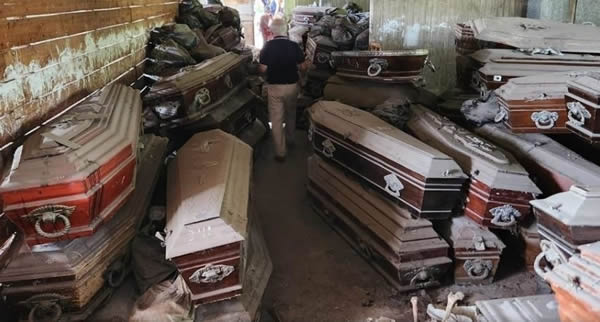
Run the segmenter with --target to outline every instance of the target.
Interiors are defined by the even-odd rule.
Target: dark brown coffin
[[[418,49],[414,50],[384,51],[344,51],[334,52],[331,54],[334,65],[336,69],[336,75],[347,78],[367,80],[386,83],[410,83],[419,81],[422,77],[422,73],[425,65],[428,64],[428,58],[429,52],[425,49]]]
[[[309,134],[314,150],[326,159],[344,168],[359,177],[365,182],[380,190],[385,196],[405,206],[417,217],[437,219],[448,218],[462,196],[461,191],[466,177],[458,165],[448,156],[395,128],[370,113],[334,101],[319,101],[309,109],[311,123]]]
[[[337,9],[334,7],[324,7],[302,6],[296,6],[292,12],[292,19],[294,25],[298,25],[311,26],[327,14],[331,13]]]
[[[451,218],[449,233],[446,237],[454,251],[454,279],[456,284],[488,284],[492,283],[500,261],[500,256],[505,246],[503,242],[497,238],[495,234],[475,223],[465,216]]]
[[[598,287],[598,280],[600,280],[600,243],[596,243],[585,245],[580,247],[581,255],[577,255],[570,258],[569,262],[555,267],[552,271],[543,273],[544,279],[550,283],[554,292],[559,305],[559,314],[562,321],[576,322],[581,321],[600,321],[600,291]]]
[[[308,62],[309,61],[315,66],[319,69],[331,69],[332,65],[331,61],[332,59],[331,54],[338,49],[338,46],[329,38],[325,36],[319,36],[312,38],[308,37],[306,45],[306,51],[305,51]]]
[[[198,120],[205,116],[211,111],[220,106],[223,101],[245,85],[247,73],[242,59],[239,55],[230,52],[207,60],[199,64],[182,68],[177,74],[158,80],[144,97],[144,106],[153,110],[161,119],[176,123],[184,124]]]
[[[44,308],[51,312],[65,313],[85,311],[87,307],[95,305],[94,301],[102,297],[103,289],[119,286],[126,275],[128,266],[127,260],[130,242],[135,235],[138,227],[151,201],[154,187],[161,171],[167,144],[167,139],[146,135],[141,140],[143,148],[140,152],[136,178],[136,187],[131,197],[120,209],[109,222],[99,228],[94,235],[73,240],[34,246],[30,249],[23,247],[6,268],[0,271],[0,282],[3,286],[0,295],[6,296],[7,302],[18,307],[25,317],[31,312]]]
[[[515,134],[503,125],[496,125],[488,124],[476,129],[477,133],[487,138],[512,153],[532,176],[534,180],[545,195],[550,195],[569,190],[572,185],[592,186],[600,182],[600,167],[587,160],[573,151],[558,143],[545,135],[532,133],[522,134]]]
[[[411,109],[412,115],[407,124],[408,129],[420,140],[453,158],[461,166],[463,171],[470,174],[471,178],[465,205],[465,214],[473,220],[482,225],[502,229],[512,229],[520,221],[527,219],[531,213],[529,201],[541,192],[529,177],[528,172],[524,169],[513,155],[483,138],[462,128],[448,119],[419,105],[413,105]]]
[[[468,55],[480,49],[480,45],[478,40],[474,36],[473,31],[471,27],[468,23],[457,23],[454,28],[455,35],[455,39],[456,51],[460,54],[464,55]]]
[[[437,286],[449,268],[451,261],[448,257],[448,244],[437,236],[429,220],[419,219],[411,219],[410,213],[388,200],[384,199],[375,191],[364,187],[357,181],[333,166],[326,163],[316,155],[309,159],[308,171],[309,181],[309,190],[315,210],[326,218],[334,219],[333,225],[351,244],[357,246],[360,253],[376,267],[388,281],[401,291],[405,291],[428,287]]]
[[[250,176],[252,165],[252,149],[235,137],[220,130],[212,130],[194,135],[177,153],[177,157],[169,164],[167,190],[166,258],[174,262],[192,293],[192,301],[196,304],[203,304],[232,298],[241,295],[242,289],[247,233]]]
[[[567,124],[568,129],[592,144],[600,144],[600,73],[589,73],[588,76],[581,77],[568,81],[568,92],[565,99],[566,101],[568,121]]]

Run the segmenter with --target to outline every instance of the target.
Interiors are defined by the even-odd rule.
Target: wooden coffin
[[[507,298],[479,301],[474,302],[481,316],[481,321],[496,322],[523,321],[534,322],[561,322],[558,313],[558,304],[553,294],[539,295],[511,298]]]
[[[140,152],[136,178],[136,188],[131,197],[117,212],[111,221],[102,226],[91,236],[65,241],[34,246],[30,249],[23,247],[4,270],[0,270],[0,282],[3,286],[0,293],[13,306],[18,307],[24,316],[46,313],[50,315],[83,311],[95,302],[98,297],[102,297],[103,287],[113,288],[119,286],[127,274],[129,245],[152,199],[153,190],[158,179],[163,162],[167,144],[167,139],[146,135],[141,140],[143,147]]]
[[[332,65],[331,60],[331,54],[339,48],[329,37],[323,36],[318,36],[313,38],[308,37],[306,44],[306,49],[305,51],[308,62],[309,61],[318,69],[330,69]]]
[[[518,221],[526,219],[530,214],[529,200],[542,193],[531,180],[528,173],[511,154],[483,138],[460,127],[448,119],[437,114],[419,105],[413,105],[411,109],[413,114],[407,125],[411,132],[423,142],[437,149],[451,157],[461,166],[463,171],[470,174],[471,180],[465,205],[465,214],[473,220],[482,225],[495,228],[508,229],[514,228]]]
[[[182,68],[177,74],[158,80],[144,97],[144,106],[153,110],[161,119],[179,123],[192,122],[200,119],[217,107],[227,98],[245,85],[246,71],[241,56],[230,52],[204,61],[199,64]]]
[[[544,275],[544,279],[550,283],[555,294],[559,309],[560,321],[565,322],[594,321],[600,321],[600,292],[598,286],[598,280],[600,280],[600,243],[596,243],[585,245],[580,247],[581,255],[577,255],[570,258],[568,263],[560,265]]]
[[[214,302],[235,297],[241,295],[245,257],[244,243],[247,237],[247,223],[250,177],[252,166],[252,149],[235,137],[220,130],[212,130],[194,135],[177,153],[177,157],[169,164],[167,188],[166,258],[174,262],[191,291],[193,303],[200,304]]]
[[[449,269],[452,261],[448,258],[448,244],[435,233],[430,222],[424,219],[411,219],[410,213],[388,200],[381,198],[378,192],[365,187],[333,166],[328,164],[317,156],[309,158],[308,174],[310,182],[308,188],[315,210],[333,224],[335,229],[356,248],[389,282],[401,291],[406,291],[440,285],[440,281]]]
[[[562,263],[567,258],[573,255],[577,250],[577,246],[598,241],[600,238],[600,221],[598,221],[598,209],[600,209],[600,186],[597,185],[592,187],[572,186],[569,191],[556,194],[544,199],[530,201],[538,221],[538,229],[540,236],[551,244],[552,250],[560,250],[563,255],[555,254],[562,257]],[[548,256],[552,257],[549,250],[545,255],[547,260],[554,263]],[[542,244],[542,250],[546,249]]]
[[[550,195],[569,190],[572,185],[591,186],[600,183],[600,167],[588,161],[581,156],[545,135],[532,133],[522,134],[515,134],[502,125],[487,124],[475,130],[476,132],[512,153],[532,176],[535,182],[545,195]]]
[[[568,129],[592,144],[596,144],[600,143],[600,73],[589,73],[589,75],[569,80],[568,85],[568,92],[565,97],[567,109],[568,120],[566,124]]]
[[[219,24],[211,27],[206,31],[205,36],[206,40],[208,44],[216,46],[222,48],[227,51],[230,51],[240,44],[241,38],[239,31],[233,27],[225,27]]]
[[[600,67],[600,57],[586,54],[562,54],[558,55],[554,54],[545,54],[541,53],[537,54],[531,54],[526,52],[513,49],[501,49],[487,48],[485,49],[481,49],[469,56],[482,65],[489,63],[514,64],[533,64],[548,65],[575,66]]]
[[[360,79],[386,83],[410,83],[418,81],[422,78],[422,73],[425,65],[433,66],[428,61],[429,52],[425,49],[418,49],[414,50],[384,51],[344,51],[334,52],[331,54],[337,76],[355,79]]]
[[[309,133],[314,150],[325,158],[345,168],[381,191],[388,197],[407,207],[416,217],[439,219],[448,218],[461,197],[461,190],[466,177],[458,165],[448,156],[395,128],[370,113],[337,102],[327,101],[319,101],[309,109],[311,122]]]
[[[478,40],[474,36],[473,31],[471,27],[468,23],[457,23],[454,28],[455,36],[455,40],[456,50],[459,54],[466,55],[470,54],[480,49],[480,45]]]
[[[454,279],[456,284],[487,284],[492,283],[500,261],[500,256],[505,246],[503,242],[494,234],[464,216],[451,218],[449,233],[447,238],[454,252]]]
[[[16,156],[10,173],[0,185],[5,214],[24,232],[26,242],[31,245],[71,239],[90,235],[104,222],[110,219],[134,189],[137,145],[141,122],[141,101],[138,91],[122,85],[108,86],[82,102],[63,115],[38,130],[24,142],[21,154]]]
[[[7,266],[18,251],[21,247],[23,242],[23,234],[13,222],[3,213],[0,216],[0,270]]]
[[[327,7],[305,6],[296,6],[292,12],[292,24],[297,25],[311,26],[319,20],[324,16],[331,13],[337,9],[334,7]]]
[[[533,272],[534,270],[534,265],[536,257],[541,253],[540,242],[540,236],[538,230],[537,220],[533,220],[532,222],[527,225],[523,225],[519,227],[519,233],[520,237],[523,242],[523,257],[528,271]]]
[[[499,43],[516,48],[550,48],[567,53],[583,53],[596,54],[600,53],[600,39],[598,38],[599,28],[595,26],[578,24],[569,24],[544,20],[515,17],[495,17],[489,18],[476,19],[470,22],[475,38],[484,41]]]
[[[418,89],[408,84],[387,84],[375,83],[364,80],[354,80],[333,76],[328,79],[324,89],[323,99],[331,101],[338,101],[344,104],[350,104],[358,108],[370,110],[384,103],[389,100],[393,100],[410,102],[416,100],[419,95]]]

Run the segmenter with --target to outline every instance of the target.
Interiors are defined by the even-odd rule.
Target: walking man
[[[269,116],[272,128],[272,133],[276,160],[281,162],[285,160],[287,146],[293,146],[296,118],[296,108],[299,85],[299,71],[304,71],[308,68],[309,62],[305,60],[304,54],[298,45],[287,38],[287,22],[282,18],[277,16],[271,21],[270,28],[274,38],[266,43],[260,54],[260,71],[267,74],[267,89]]]

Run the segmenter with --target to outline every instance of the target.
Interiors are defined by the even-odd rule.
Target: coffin
[[[412,83],[420,80],[425,65],[432,66],[428,59],[429,52],[425,49],[418,49],[414,50],[384,51],[344,51],[334,52],[331,54],[337,76],[355,79],[360,79],[386,83]]]
[[[540,242],[540,236],[538,231],[538,227],[537,220],[535,220],[527,225],[523,225],[519,227],[519,233],[520,237],[523,242],[523,257],[528,271],[533,272],[534,270],[534,265],[536,257],[541,253]]]
[[[455,36],[455,40],[456,50],[459,54],[466,55],[470,54],[478,50],[480,47],[479,41],[474,37],[473,31],[471,27],[468,23],[457,23],[454,28]]]
[[[430,222],[424,219],[411,219],[410,213],[388,200],[381,198],[378,192],[364,187],[357,181],[333,166],[326,163],[317,156],[312,156],[309,160],[308,170],[309,182],[308,188],[315,210],[326,218],[336,219],[330,222],[352,245],[357,246],[361,254],[393,285],[401,291],[406,291],[439,285],[442,278],[449,269],[451,261],[448,257],[448,244],[435,233]]]
[[[497,49],[488,48],[484,49],[481,49],[469,56],[482,65],[489,63],[514,64],[531,64],[552,65],[575,66],[600,67],[600,57],[596,56],[580,54],[564,54],[560,55],[539,53],[540,54],[532,54],[513,49]]]
[[[561,322],[558,313],[558,304],[553,294],[548,295],[539,295],[511,298],[507,298],[479,301],[475,302],[476,307],[481,314],[482,320],[490,322],[524,321],[533,322]]]
[[[580,321],[596,321],[600,320],[600,293],[598,287],[598,281],[600,278],[600,243],[596,243],[585,245],[580,247],[581,255],[577,255],[570,258],[568,263],[560,265],[544,275],[544,279],[550,283],[555,294],[559,309],[559,313],[561,321],[575,322]]]
[[[212,130],[194,135],[177,153],[177,157],[169,164],[167,190],[166,258],[174,262],[192,293],[192,301],[196,304],[205,304],[235,297],[241,295],[245,257],[245,241],[247,237],[247,227],[250,175],[252,167],[252,149],[235,137],[220,130]]]
[[[541,245],[543,251],[540,255],[553,265],[566,262],[566,259],[576,253],[579,245],[595,242],[600,239],[600,223],[598,219],[598,209],[600,209],[600,187],[597,185],[592,187],[572,186],[569,191],[553,195],[545,199],[531,201],[538,223],[538,230],[540,235],[544,240]]]
[[[544,20],[533,19],[514,17],[496,17],[492,18],[484,18],[471,21],[471,25],[475,38],[484,41],[499,43],[516,48],[550,48],[567,53],[583,53],[596,54],[600,53],[600,40],[597,35],[600,29],[594,26],[578,24],[569,24]]]
[[[600,183],[600,167],[588,161],[581,156],[543,134],[514,134],[502,125],[488,124],[476,129],[476,132],[512,153],[532,176],[545,195],[551,195],[556,193],[568,191],[572,185],[591,186]]]
[[[219,24],[211,27],[206,31],[205,36],[206,40],[208,44],[216,46],[222,48],[227,51],[230,51],[240,44],[241,38],[240,34],[238,30],[231,26],[227,27],[223,27],[223,26]]]
[[[0,292],[10,305],[18,306],[25,318],[30,313],[34,316],[44,313],[51,315],[69,314],[86,310],[91,305],[97,305],[97,299],[104,297],[107,289],[119,286],[127,275],[129,243],[136,234],[137,227],[144,216],[151,201],[154,187],[159,175],[167,143],[166,139],[146,135],[141,141],[143,147],[140,153],[136,179],[136,188],[131,197],[117,212],[109,222],[102,226],[91,236],[65,241],[34,246],[30,249],[23,247],[4,270],[0,270],[0,282],[4,286]]]
[[[0,216],[0,270],[7,266],[15,255],[19,250],[23,243],[23,234],[13,222],[8,219],[6,215],[3,212]]]
[[[245,85],[246,72],[243,60],[239,55],[230,52],[207,60],[199,64],[182,68],[177,74],[158,80],[144,97],[144,106],[151,109],[163,120],[180,124],[190,123],[199,120],[220,105],[223,101]]]
[[[318,36],[313,38],[308,37],[306,44],[306,51],[305,51],[308,62],[309,61],[315,66],[319,69],[330,69],[332,64],[331,63],[331,54],[339,48],[329,37],[323,36]]]
[[[356,107],[369,110],[390,100],[411,102],[415,100],[419,95],[418,89],[408,84],[387,84],[375,83],[364,80],[354,80],[333,76],[328,79],[324,89],[323,98],[330,101],[337,101],[345,104],[349,104]]]
[[[108,86],[82,102],[60,117],[41,128],[26,140],[20,156],[16,156],[10,173],[0,185],[5,214],[24,232],[26,243],[32,245],[76,238],[93,234],[102,223],[110,219],[134,189],[137,146],[141,120],[141,101],[137,90],[117,84]]]
[[[451,158],[369,113],[337,102],[327,101],[319,101],[309,109],[311,123],[309,134],[314,150],[325,158],[353,173],[363,181],[378,189],[387,197],[405,206],[417,217],[439,219],[448,218],[460,199],[463,183],[467,178],[458,165]]]
[[[527,171],[522,167],[514,156],[483,138],[460,127],[448,119],[437,114],[419,105],[412,105],[413,114],[407,125],[411,132],[423,142],[437,149],[451,157],[461,166],[463,171],[470,174],[471,180],[465,205],[465,214],[479,224],[495,228],[506,229],[513,229],[518,221],[526,219],[530,214],[529,201],[541,192],[531,180]]]
[[[588,76],[581,77],[569,80],[568,85],[568,92],[565,98],[566,102],[568,119],[567,124],[567,128],[574,133],[583,138],[591,144],[596,144],[600,143],[600,73],[589,73]]]
[[[292,19],[294,25],[300,25],[311,26],[319,20],[324,16],[335,11],[337,9],[334,7],[327,7],[305,6],[296,6],[292,12]]]

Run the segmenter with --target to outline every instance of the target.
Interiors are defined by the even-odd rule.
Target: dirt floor
[[[388,317],[400,321],[413,320],[409,300],[414,295],[418,295],[421,321],[425,321],[425,307],[430,303],[444,305],[449,291],[460,291],[465,294],[467,304],[477,300],[530,295],[549,291],[530,273],[526,272],[506,274],[514,268],[510,251],[499,273],[500,280],[491,285],[466,287],[450,286],[424,291],[399,294],[357,253],[311,209],[306,192],[306,161],[311,152],[305,132],[297,131],[297,148],[290,151],[285,163],[276,162],[273,157],[270,141],[266,140],[257,148],[252,195],[255,199],[264,228],[265,237],[273,263],[274,269],[263,303],[262,322],[323,321],[366,321],[370,318]],[[129,281],[114,295],[104,308],[95,314],[91,321],[126,321],[136,296],[133,290],[133,282]]]

